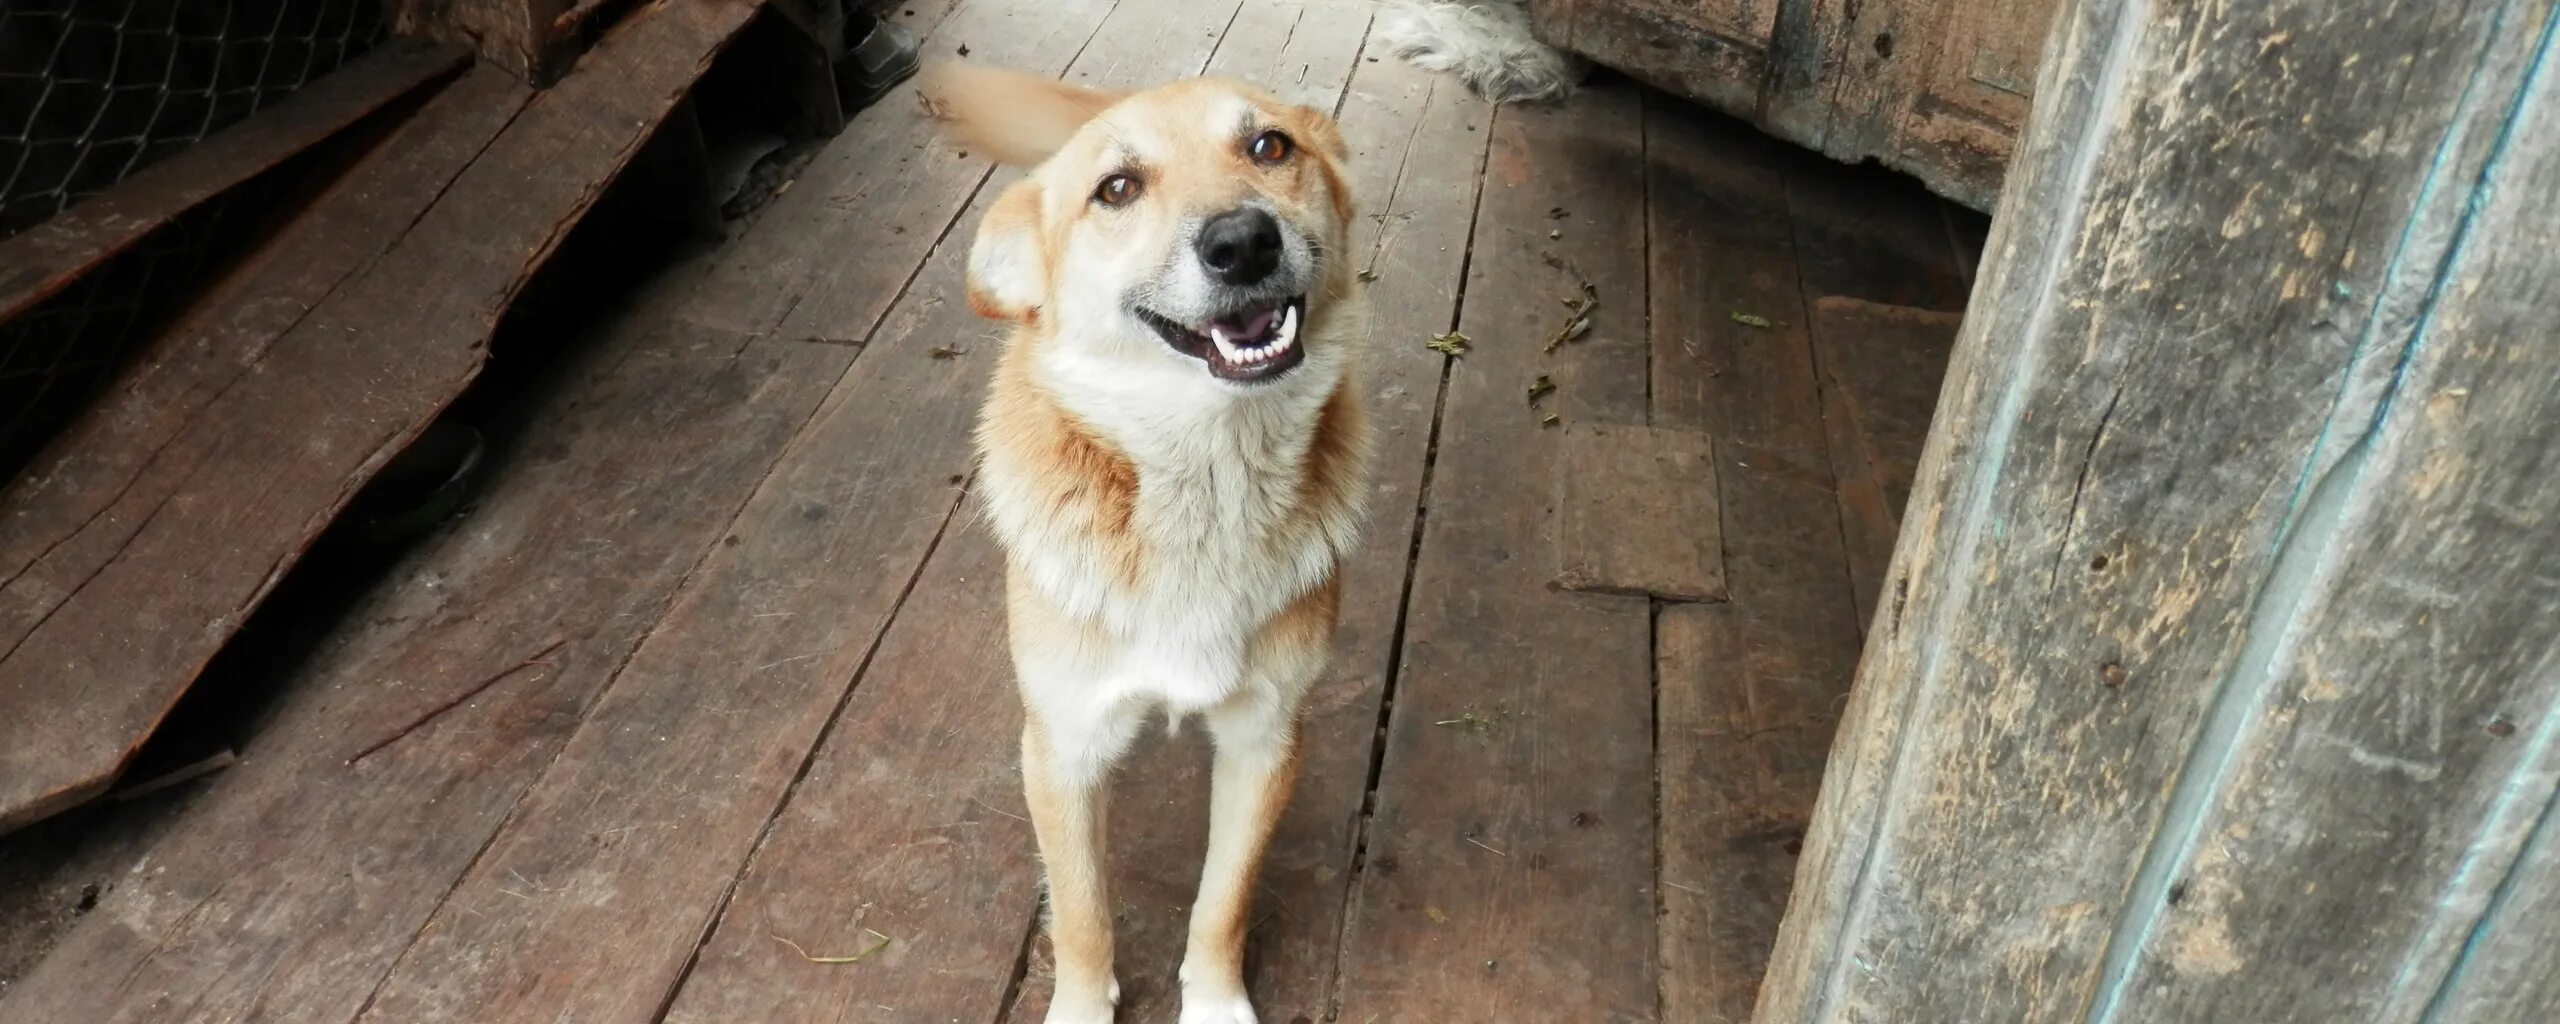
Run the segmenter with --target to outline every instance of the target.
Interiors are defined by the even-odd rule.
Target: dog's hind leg
[[[1242,977],[1243,954],[1250,923],[1251,900],[1263,856],[1293,787],[1298,769],[1298,702],[1295,695],[1258,694],[1205,713],[1215,746],[1209,839],[1200,889],[1192,910],[1187,951],[1181,970],[1183,1000],[1182,1024],[1256,1024]]]
[[[1118,995],[1104,853],[1109,763],[1119,751],[1083,749],[1052,741],[1050,730],[1036,711],[1027,716],[1022,742],[1022,765],[1026,798],[1046,873],[1056,983],[1045,1024],[1111,1024]],[[1078,745],[1094,737],[1077,730],[1062,737]]]

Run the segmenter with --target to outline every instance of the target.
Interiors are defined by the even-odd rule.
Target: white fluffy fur
[[[1018,321],[982,415],[980,481],[987,515],[1007,553],[1009,635],[1026,716],[1024,785],[1049,884],[1058,981],[1044,1024],[1110,1024],[1118,996],[1103,845],[1107,775],[1152,710],[1203,718],[1214,742],[1210,832],[1182,968],[1181,1024],[1254,1024],[1241,967],[1255,872],[1295,776],[1298,710],[1326,660],[1338,595],[1337,567],[1357,543],[1367,455],[1356,382],[1368,318],[1347,268],[1330,261],[1353,214],[1338,189],[1339,132],[1328,119],[1240,85],[1203,79],[1166,86],[1118,101],[1022,76],[947,71],[940,80],[963,137],[1005,134],[995,151],[1041,162],[990,207],[969,258],[970,298],[983,314]],[[1197,325],[1291,296],[1304,298],[1303,324],[1290,317],[1303,363],[1256,384],[1236,384],[1156,331],[1157,318]],[[1273,215],[1282,242],[1273,272],[1253,282],[1213,282],[1192,244],[1207,219],[1242,205]],[[1270,124],[1288,126],[1308,164],[1244,163],[1236,149]],[[1125,172],[1146,182],[1137,201],[1096,209],[1095,182]],[[1029,107],[1097,121],[1078,130],[1022,122]]]
[[[1011,470],[1008,451],[991,448],[984,476],[988,509],[1019,573],[1054,607],[1077,619],[1099,620],[1117,642],[1100,648],[1017,650],[1024,696],[1055,720],[1060,759],[1069,779],[1096,780],[1123,751],[1146,712],[1159,706],[1175,717],[1203,712],[1234,699],[1293,707],[1321,664],[1284,666],[1273,678],[1249,678],[1245,649],[1256,628],[1323,581],[1358,539],[1357,508],[1296,537],[1284,524],[1324,401],[1348,376],[1359,311],[1337,308],[1308,326],[1306,362],[1281,381],[1246,391],[1208,380],[1195,364],[1126,329],[1049,346],[1038,362],[1038,383],[1079,419],[1128,456],[1143,481],[1134,522],[1154,556],[1138,589],[1122,589],[1092,547],[1059,533],[1042,498]]]
[[[1399,57],[1428,70],[1454,73],[1476,93],[1494,103],[1555,100],[1570,96],[1586,70],[1581,61],[1534,39],[1523,0],[1396,0],[1377,22],[1376,36]]]

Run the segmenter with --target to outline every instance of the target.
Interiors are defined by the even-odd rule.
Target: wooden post
[[[2282,0],[2230,5],[2084,0],[2058,14],[2030,125],[2001,201],[1986,267],[1958,346],[1758,1009],[1758,1022],[2506,1022],[2549,1019],[2560,958],[2560,419],[2560,73],[2554,0]]]

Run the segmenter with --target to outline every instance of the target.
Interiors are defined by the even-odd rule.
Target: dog
[[[1183,1024],[1254,1024],[1241,969],[1254,879],[1297,772],[1300,705],[1328,659],[1340,595],[1340,568],[1359,540],[1370,448],[1358,381],[1368,316],[1346,247],[1354,215],[1343,135],[1328,115],[1234,81],[1201,77],[1134,92],[1103,91],[969,64],[946,64],[926,72],[925,107],[967,149],[1028,170],[987,207],[966,261],[966,297],[978,314],[1012,324],[981,412],[977,436],[983,509],[1007,556],[1008,637],[1023,706],[1022,777],[1046,876],[1057,979],[1048,1024],[1098,1024],[1112,1020],[1118,998],[1103,848],[1107,776],[1154,712],[1204,720],[1214,746],[1209,841],[1180,971]]]

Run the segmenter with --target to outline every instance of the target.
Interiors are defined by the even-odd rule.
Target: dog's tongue
[[[1266,309],[1250,316],[1241,318],[1221,318],[1213,321],[1213,325],[1226,335],[1230,341],[1245,342],[1259,342],[1267,335],[1277,311],[1273,309]]]

